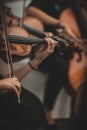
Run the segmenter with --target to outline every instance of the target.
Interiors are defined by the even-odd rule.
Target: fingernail
[[[18,98],[18,102],[20,105],[21,101],[20,98]]]

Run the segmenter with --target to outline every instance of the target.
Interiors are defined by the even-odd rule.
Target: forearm
[[[25,79],[25,75],[26,77],[28,73],[32,71],[32,68],[27,64],[18,69],[14,71],[15,77],[17,77],[19,80],[20,82],[24,77]],[[41,58],[40,60],[36,57],[31,61],[30,61],[34,66],[34,67],[39,65],[43,60],[43,57],[41,61]],[[5,78],[8,78],[9,76],[9,74],[7,74],[2,76]]]
[[[16,70],[15,69],[15,73],[14,71],[15,75],[19,80],[20,81],[26,77],[24,76],[28,76],[26,75],[32,70],[31,66],[30,68],[28,64],[27,64],[22,67]]]
[[[24,78],[26,77],[24,76],[28,76],[26,75],[30,73],[28,72],[31,72],[33,70],[29,64],[27,63],[26,65],[16,70],[15,69],[15,73],[14,71],[15,75],[19,80],[20,81]],[[35,57],[32,61],[28,61],[31,62],[31,63],[34,67],[35,68],[39,67],[37,66],[47,57],[42,57],[38,56],[40,57]]]
[[[27,11],[27,14],[34,17],[38,18],[43,24],[47,25],[56,26],[58,23],[58,19],[56,19],[45,13],[39,9],[35,7],[29,7]]]
[[[15,77],[17,77],[19,80],[20,81],[32,70],[31,66],[30,68],[28,64],[25,65],[14,71]],[[9,77],[9,74],[7,74],[2,77],[6,78]]]
[[[37,69],[38,65],[52,53],[53,53],[54,49],[54,47],[55,47],[57,43],[54,41],[51,40],[53,39],[47,38],[49,39],[45,38],[46,42],[47,40],[47,45],[44,45],[37,49],[37,53],[36,51],[35,56],[32,60],[33,61],[29,61],[27,64],[20,68],[14,71],[14,73],[17,79],[18,78],[20,82],[33,68],[33,70]],[[8,74],[4,76],[4,78],[8,77]]]

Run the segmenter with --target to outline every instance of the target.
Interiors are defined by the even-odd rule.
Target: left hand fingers
[[[49,38],[50,43],[50,47],[55,48],[53,47],[57,46],[57,41],[53,40],[54,39]]]
[[[45,39],[47,40],[48,44],[48,49],[53,51],[55,47],[56,45],[57,47],[57,42],[50,38]]]
[[[47,45],[43,44],[39,47],[38,51],[35,52],[35,56],[36,56],[41,52],[45,50],[46,46]]]
[[[46,38],[50,38],[54,35],[50,32],[46,32],[46,34],[45,32]]]

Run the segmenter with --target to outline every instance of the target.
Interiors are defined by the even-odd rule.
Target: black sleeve
[[[44,3],[47,1],[43,0],[32,0],[32,2],[27,6],[30,7],[28,6],[33,6],[43,10],[43,6],[44,8],[46,4]]]

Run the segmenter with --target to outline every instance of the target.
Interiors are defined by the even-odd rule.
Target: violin
[[[22,29],[24,28],[18,27],[11,27],[13,26],[12,24],[10,28],[9,26],[7,30],[7,31],[10,36],[10,43],[15,41],[16,42],[12,44],[10,44],[10,47],[12,56],[22,56],[23,58],[29,55],[32,49],[31,42],[28,37],[30,36],[29,33],[28,34],[26,30],[31,31],[29,32],[35,35],[38,35],[40,37],[45,38],[46,34],[45,36],[45,33],[35,29],[27,25],[23,24],[23,27],[27,30]],[[56,40],[61,43],[60,47],[64,42],[65,46],[68,45],[66,41],[66,44],[65,41],[63,39],[59,39],[57,36],[56,39],[54,38],[56,37],[53,37],[51,38],[55,40]],[[16,18],[16,16],[15,15],[11,13],[11,8],[9,12],[6,13],[10,15],[7,15],[11,17],[11,20],[13,17],[16,21],[16,19],[18,20],[20,18]],[[37,42],[36,38],[35,40],[33,39],[35,45]],[[15,39],[13,38],[12,40],[12,36],[15,35]],[[20,38],[22,39],[20,40],[17,36],[21,36]],[[5,52],[5,48],[4,48],[1,50]],[[38,40],[38,44],[39,43],[41,43],[41,39],[40,42]],[[43,39],[42,41],[45,43]],[[62,45],[61,49],[63,47]],[[28,44],[27,42],[28,40]],[[22,45],[21,43],[22,41]],[[16,43],[17,43],[18,43],[17,45]],[[19,46],[19,44],[19,42],[20,44]],[[20,58],[21,60],[21,57]]]
[[[6,23],[7,23],[8,27],[23,27],[23,25],[27,25],[27,26],[29,25],[31,28],[33,24],[34,28],[38,29],[38,30],[43,30],[43,27],[40,21],[36,19],[27,17],[24,18],[23,14],[24,15],[24,9],[23,8],[22,17],[19,17],[15,15],[12,13],[11,8],[7,7],[7,6],[4,6],[4,9],[5,9]],[[34,23],[30,22],[31,20],[34,21]],[[23,7],[24,8],[24,7]],[[33,19],[34,19],[34,20]]]
[[[8,34],[12,34],[22,36],[29,37],[29,33],[24,29],[22,27],[18,27],[18,26],[20,19],[20,18],[15,16],[15,15],[11,13],[11,8],[9,8],[5,6],[4,5],[5,14],[6,22],[8,29],[7,27],[7,32]],[[31,50],[32,50],[32,46],[28,44],[27,45],[25,44],[19,44],[21,45],[17,44],[10,44],[11,54],[13,54],[17,56],[17,55],[21,57],[20,58],[19,60],[22,59],[22,55],[24,59],[24,56],[28,56],[26,55],[30,54]],[[0,33],[3,34],[2,30]],[[3,50],[5,50],[4,48]],[[8,23],[10,24],[7,24]]]
[[[17,33],[13,33],[15,34],[14,36],[11,32],[10,34],[9,32],[8,37],[10,43],[10,47],[11,51],[10,51],[12,56],[20,56],[24,57],[24,56],[29,55],[25,53],[25,55],[24,54],[24,52],[22,50],[20,51],[20,48],[14,49],[16,48],[11,48],[13,47],[17,47],[18,45],[22,45],[21,46],[25,44],[25,47],[27,45],[38,44],[36,45],[42,44],[46,44],[46,40],[43,38],[29,37],[22,35],[24,36],[19,35],[21,36],[17,35]],[[65,50],[66,52],[68,47],[70,49],[71,47],[71,50],[75,51],[76,49],[73,45],[73,43],[67,40],[65,40],[57,36],[52,36],[51,38],[56,41],[58,42],[57,47],[58,50],[64,51]],[[4,51],[5,53],[5,49],[4,44],[2,44],[4,37],[1,33],[0,38],[1,52],[3,52]],[[18,51],[15,50],[19,49]],[[37,33],[38,35],[38,30]],[[36,29],[35,30],[36,32]],[[43,35],[43,32],[42,33]]]
[[[87,16],[86,14],[84,18],[83,12],[82,9],[83,11],[83,6],[80,6],[82,5],[77,2],[79,1],[72,1],[72,6],[70,8],[66,9],[61,13],[60,18],[61,22],[62,22],[69,26],[72,31],[76,36],[77,37],[80,39],[82,38],[85,39],[83,38],[87,39],[87,25],[86,20]],[[80,84],[86,79],[87,63],[87,57],[86,52],[84,49],[81,54],[81,58],[82,56],[81,60],[78,61],[77,58],[78,60],[78,56],[75,52],[74,55],[74,56],[69,62],[69,73],[68,71],[69,82],[75,92],[77,92]],[[85,44],[83,43],[85,42],[81,42],[81,45]],[[84,10],[85,12],[87,9],[87,7],[85,11],[85,7]]]
[[[24,26],[23,21],[23,15],[24,11],[22,14],[22,18],[16,16],[11,12],[11,8],[9,8],[5,6],[4,6],[6,18],[7,26],[8,24],[8,29],[7,30],[8,34],[14,35],[18,36],[16,35],[21,36],[28,37],[32,36],[30,33],[25,30],[23,24]],[[31,44],[27,44],[25,43],[23,44],[19,44],[21,45],[17,44],[10,44],[11,52],[12,55],[20,56],[23,56],[21,57],[19,58],[22,59],[22,57],[24,57],[23,58],[29,55],[32,49],[32,45]],[[23,41],[21,42],[23,43]],[[3,50],[5,50],[4,48]]]

